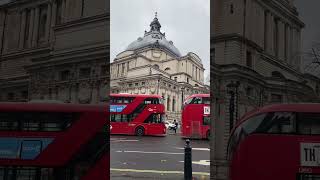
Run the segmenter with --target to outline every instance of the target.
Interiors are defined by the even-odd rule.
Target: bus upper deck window
[[[320,135],[320,113],[299,113],[298,116],[298,132],[299,134],[314,135]]]
[[[209,104],[210,106],[210,98],[208,97],[204,97],[206,98],[202,98],[202,99],[203,102],[201,103],[205,104]]]
[[[194,97],[192,103],[190,104],[202,104],[202,98],[200,97]]]

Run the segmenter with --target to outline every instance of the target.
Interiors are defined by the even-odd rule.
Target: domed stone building
[[[201,59],[194,53],[190,52],[183,56],[181,54],[177,47],[175,47],[173,42],[166,39],[166,34],[161,32],[161,25],[156,15],[151,23],[149,31],[145,31],[144,36],[139,38],[131,43],[124,51],[118,54],[110,66],[111,84],[111,93],[118,93],[143,94],[158,94],[163,96],[167,114],[169,119],[180,119],[180,115],[182,104],[185,98],[191,94],[204,93],[209,93],[209,88],[204,83],[204,68]]]

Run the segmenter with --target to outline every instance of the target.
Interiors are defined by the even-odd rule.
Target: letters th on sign
[[[320,143],[300,143],[300,165],[303,166],[311,167],[320,166]]]
[[[210,107],[208,106],[204,106],[204,115],[210,115]]]

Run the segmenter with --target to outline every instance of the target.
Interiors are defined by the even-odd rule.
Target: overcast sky
[[[110,9],[111,13],[110,17],[110,57],[112,62],[118,53],[123,52],[128,45],[139,37],[143,37],[145,30],[149,31],[150,27],[150,24],[154,17],[156,11],[158,14],[158,19],[161,25],[161,32],[165,32],[167,41],[172,40],[174,44],[179,50],[183,56],[190,52],[194,52],[201,58],[205,68],[205,79],[209,73],[210,61],[210,7],[209,0],[111,0]]]

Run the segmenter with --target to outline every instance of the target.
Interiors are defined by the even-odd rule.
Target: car
[[[175,124],[168,122],[165,123],[166,128],[170,130],[174,130],[176,126]]]

